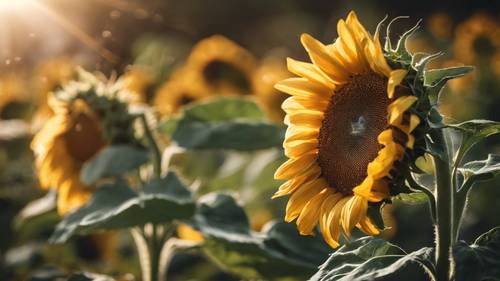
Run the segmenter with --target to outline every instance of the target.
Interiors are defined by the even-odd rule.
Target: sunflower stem
[[[436,209],[437,213],[436,232],[436,281],[449,281],[452,275],[452,263],[453,223],[453,214],[454,210],[453,206],[454,194],[448,151],[447,143],[442,130],[436,130],[430,133],[435,144],[441,148],[441,152],[439,156],[434,155],[436,182]]]
[[[148,124],[145,114],[141,114],[140,117],[143,124],[145,137],[146,137],[150,145],[154,155],[154,168],[155,174],[158,178],[161,177],[161,169],[162,155],[158,145]]]

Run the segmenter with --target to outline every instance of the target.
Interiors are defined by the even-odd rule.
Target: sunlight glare
[[[36,1],[34,0],[0,0],[0,11],[9,11],[21,9],[34,3]]]

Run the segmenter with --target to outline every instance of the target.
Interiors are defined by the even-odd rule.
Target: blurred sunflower
[[[285,65],[282,60],[275,57],[265,58],[257,69],[253,77],[253,82],[256,98],[258,102],[264,109],[271,120],[282,122],[285,115],[285,112],[281,109],[281,105],[287,96],[274,88],[274,84],[283,79],[290,77]]]
[[[452,33],[453,25],[453,21],[449,14],[442,12],[438,12],[440,13],[435,13],[430,16],[427,21],[429,30],[434,37],[440,40],[446,40],[450,39]]]
[[[243,48],[232,41],[220,35],[216,35],[200,41],[193,47],[190,54],[187,59],[185,64],[175,71],[167,81],[160,87],[155,96],[154,102],[161,114],[168,115],[174,113],[183,105],[208,97],[215,95],[245,95],[253,93],[252,84],[252,76],[255,69],[255,61],[252,55]]]
[[[23,118],[27,111],[29,107],[31,100],[29,93],[25,86],[23,79],[19,74],[13,73],[6,74],[0,75],[0,119],[4,119]]]
[[[160,113],[167,116],[177,112],[179,108],[192,102],[198,101],[204,98],[211,96],[211,94],[207,92],[206,94],[198,89],[192,82],[193,76],[188,68],[182,68],[175,71],[167,82],[160,86],[155,96],[154,102]]]
[[[32,123],[35,130],[39,129],[54,113],[49,104],[50,95],[55,91],[61,89],[63,85],[76,77],[77,73],[76,69],[76,65],[70,58],[61,57],[44,62],[39,65],[35,71],[35,86],[37,94],[37,109],[33,116]]]
[[[38,174],[40,186],[45,189],[53,188],[58,190],[58,197],[57,202],[58,212],[62,215],[73,209],[80,207],[90,198],[93,188],[82,183],[80,179],[80,172],[84,163],[96,155],[102,148],[111,143],[119,142],[123,143],[133,139],[132,118],[128,115],[127,106],[117,98],[118,94],[106,85],[102,84],[91,85],[87,83],[72,82],[50,98],[49,104],[54,114],[34,137],[31,146],[36,158],[35,163]],[[91,75],[84,72],[83,76]]]
[[[125,90],[129,91],[132,97],[132,103],[147,103],[150,98],[149,94],[149,90],[153,83],[153,77],[147,68],[139,66],[130,66],[122,77],[122,85]]]
[[[407,87],[400,84],[408,73],[406,69],[392,69],[387,62],[378,37],[378,30],[372,38],[359,21],[355,13],[351,11],[346,20],[339,20],[337,27],[339,37],[333,44],[325,45],[305,33],[300,39],[313,64],[288,59],[288,70],[302,78],[289,78],[276,84],[276,88],[291,95],[282,105],[286,113],[285,122],[288,127],[284,143],[285,155],[290,158],[275,172],[275,178],[286,180],[273,197],[278,197],[291,194],[286,209],[285,221],[289,222],[297,218],[298,231],[304,235],[312,234],[315,225],[319,222],[321,231],[327,243],[333,247],[339,246],[340,233],[350,236],[352,229],[356,227],[370,235],[376,235],[380,232],[367,213],[369,202],[379,202],[391,196],[394,172],[399,172],[396,163],[403,159],[406,150],[412,149],[416,138],[411,134],[420,122],[419,116],[408,112],[417,99]]]
[[[500,52],[500,28],[497,20],[485,14],[476,14],[456,27],[454,46],[454,53],[457,59],[466,64],[477,64],[483,60],[489,61]]]

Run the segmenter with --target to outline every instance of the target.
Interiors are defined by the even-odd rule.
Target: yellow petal
[[[341,221],[342,210],[343,210],[346,204],[351,198],[353,196],[348,196],[350,197],[344,197],[338,201],[331,211],[327,222],[329,226],[327,233],[324,236],[338,242],[339,240],[342,222]]]
[[[341,219],[344,232],[346,236],[350,237],[351,231],[366,215],[368,205],[368,201],[364,198],[359,196],[354,195],[347,201],[345,205],[342,209]]]
[[[399,85],[407,74],[407,70],[403,69],[399,69],[391,71],[388,81],[387,88],[388,98],[393,98],[394,95],[395,87]]]
[[[308,80],[304,78],[289,78],[279,82],[275,84],[275,88],[280,91],[284,92],[293,96],[299,96],[303,97],[312,98],[324,97],[329,98],[333,92],[330,89],[322,85]]]
[[[365,218],[360,221],[358,228],[364,232],[365,233],[372,236],[378,235],[380,234],[380,230],[372,223],[371,219],[367,216],[365,216]]]
[[[299,231],[301,235],[312,235],[314,227],[317,223],[319,219],[322,204],[326,198],[332,194],[332,189],[326,186],[320,193],[315,196],[305,205],[300,214],[297,220],[297,226]]]
[[[315,196],[323,190],[327,185],[323,178],[318,178],[311,181],[305,183],[292,194],[287,204],[286,209],[285,221],[290,222],[297,218],[306,204]]]
[[[292,178],[297,175],[300,175],[301,171],[302,171],[308,168],[312,165],[316,165],[317,153],[309,153],[294,159],[290,159],[280,166],[275,173],[275,179],[288,179]]]
[[[401,119],[403,116],[404,112],[405,112],[419,99],[415,96],[402,96],[404,97],[400,97],[393,102],[388,106],[389,118],[389,123],[393,125],[395,125],[399,124]]]
[[[335,87],[333,80],[332,80],[319,69],[316,65],[309,63],[298,61],[291,58],[287,58],[287,66],[289,71],[299,76],[318,83],[333,91]]]
[[[316,152],[317,154],[318,148],[318,141],[317,139],[313,139],[311,140],[304,141],[300,140],[291,142],[284,143],[284,145],[285,155],[291,158],[296,158],[307,153]]]
[[[333,80],[336,84],[342,84],[346,82],[350,74],[346,68],[329,54],[327,47],[317,40],[307,34],[301,34],[301,41],[303,45],[308,53],[310,57],[312,62],[316,65]]]

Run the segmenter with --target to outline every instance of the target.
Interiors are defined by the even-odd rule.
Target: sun
[[[9,11],[21,9],[34,3],[36,1],[34,0],[0,0],[0,11]]]

